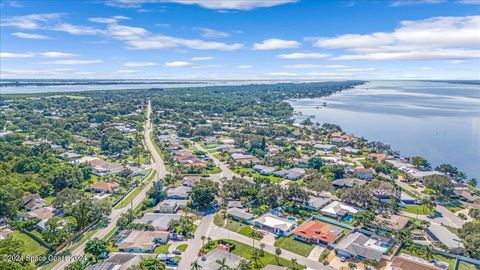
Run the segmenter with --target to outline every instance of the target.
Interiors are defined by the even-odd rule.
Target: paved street
[[[152,186],[154,181],[152,181],[144,186],[140,193],[132,200],[131,204],[123,208],[119,209],[112,209],[112,212],[109,217],[110,223],[104,228],[100,229],[91,236],[91,238],[98,238],[103,239],[116,225],[117,221],[123,213],[127,212],[131,205],[134,208],[143,202],[147,197],[147,192]],[[150,152],[154,161],[152,167],[157,173],[157,179],[164,177],[167,173],[167,172],[162,160],[156,150],[152,141],[151,140],[149,135],[152,130],[152,126],[150,117],[151,111],[151,105],[149,102],[147,109],[147,121],[145,126],[144,139],[147,148]],[[84,242],[72,251],[71,254],[73,256],[79,256],[84,254],[84,250],[86,242]],[[63,260],[56,264],[52,269],[57,270],[63,269],[73,262],[69,260]]]
[[[401,215],[412,218],[417,218],[421,220],[429,221],[429,222],[437,224],[444,225],[456,228],[461,228],[466,221],[461,219],[454,213],[453,213],[443,206],[439,205],[437,205],[436,210],[437,212],[441,213],[441,216],[437,216],[433,218],[429,218],[428,216],[424,215],[418,215],[413,213],[401,212]]]
[[[202,246],[202,242],[201,237],[206,236],[207,237],[211,231],[214,225],[213,220],[214,214],[209,214],[211,215],[204,216],[201,221],[194,235],[194,238],[188,242],[188,247],[182,255],[182,259],[181,259],[179,264],[178,269],[189,269],[192,262],[198,259],[198,254]]]

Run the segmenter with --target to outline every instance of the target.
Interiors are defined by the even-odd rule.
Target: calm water
[[[322,123],[328,122],[340,125],[344,131],[373,140],[385,142],[406,156],[420,155],[426,158],[435,166],[442,163],[450,163],[462,170],[470,177],[480,178],[480,85],[452,84],[437,82],[395,81],[375,81],[327,97],[315,99],[302,99],[290,102],[297,112],[302,112],[304,116],[296,116],[296,121],[301,121],[309,115],[316,116],[311,120]],[[327,102],[327,107],[322,106],[323,102]]]

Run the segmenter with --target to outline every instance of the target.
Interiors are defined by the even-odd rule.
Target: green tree
[[[228,270],[230,269],[226,262],[226,258],[225,257],[221,259],[217,259],[215,262],[219,265],[218,270]]]
[[[308,166],[311,168],[318,170],[320,170],[320,168],[324,166],[324,164],[323,160],[319,157],[313,157],[308,160]]]
[[[281,249],[277,247],[275,250],[275,258],[277,262],[278,265],[280,265],[279,259],[281,254],[282,254],[282,250]]]
[[[198,260],[196,260],[192,262],[190,266],[191,266],[191,270],[201,270],[202,268],[202,267],[198,262]]]
[[[96,238],[94,238],[86,242],[85,250],[85,253],[91,254],[97,261],[103,254],[108,253],[108,249],[107,242],[103,240]]]
[[[143,259],[140,264],[141,269],[144,270],[165,270],[166,268],[165,264],[161,262],[161,261],[157,259],[152,257],[148,257],[148,258]]]
[[[215,197],[218,193],[219,189],[218,188],[218,184],[210,180],[201,180],[200,182],[192,187],[191,194],[192,204],[193,208],[198,209],[204,209],[208,206],[214,201]]]
[[[424,158],[419,156],[416,156],[412,157],[412,164],[418,168],[423,169],[430,169],[431,167],[430,163]]]

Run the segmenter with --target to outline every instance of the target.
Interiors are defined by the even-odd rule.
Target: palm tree
[[[297,259],[293,258],[292,260],[291,258],[292,269],[297,270]]]
[[[202,267],[198,262],[198,260],[196,260],[192,262],[190,266],[191,266],[191,270],[201,270],[202,268]]]
[[[260,246],[260,255],[263,256],[264,256],[264,251],[265,245],[266,244],[262,243],[258,246]]]
[[[237,270],[251,270],[252,268],[252,267],[250,262],[244,259],[242,259],[239,263],[236,269]]]
[[[249,237],[251,237],[253,241],[253,245],[252,248],[254,251],[255,247],[255,238],[259,238],[260,237],[259,235],[260,233],[255,230],[253,230],[249,233]]]
[[[207,237],[207,245],[211,245],[210,244],[212,240],[212,238],[211,237]]]
[[[433,258],[433,247],[431,245],[428,245],[424,246],[424,255],[425,259],[429,261],[433,260],[434,256]]]
[[[357,265],[355,263],[349,262],[348,264],[348,268],[351,270],[357,269]]]
[[[225,257],[221,259],[222,260],[218,259],[216,261],[216,263],[220,265],[219,266],[218,270],[228,270],[230,269],[226,263],[226,259]]]
[[[278,265],[280,265],[279,260],[280,254],[281,256],[282,251],[281,249],[277,247],[275,251],[275,257]]]
[[[203,234],[201,237],[202,245],[201,251],[202,250],[203,251],[204,246],[204,242],[206,238]]]

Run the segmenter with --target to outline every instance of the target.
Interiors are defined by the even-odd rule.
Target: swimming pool
[[[354,216],[349,214],[345,216],[342,218],[342,221],[349,223],[351,223],[353,221],[354,217]]]

